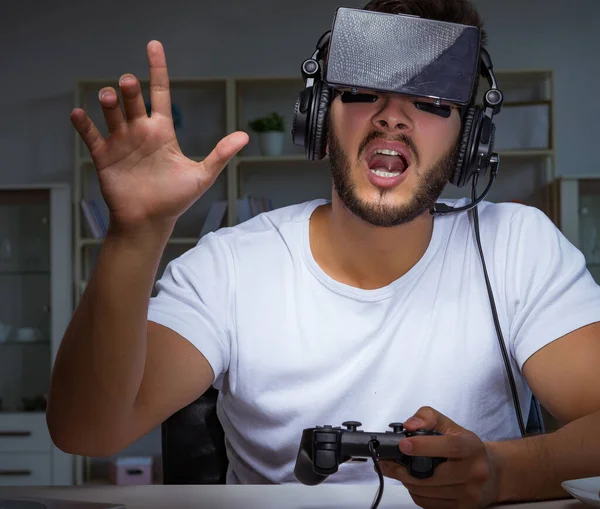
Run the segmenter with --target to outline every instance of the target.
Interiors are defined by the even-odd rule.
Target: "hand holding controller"
[[[294,471],[295,477],[304,485],[316,485],[321,483],[330,475],[336,473],[340,464],[354,459],[365,458],[372,458],[369,445],[372,441],[377,458],[385,460],[393,460],[405,466],[413,477],[422,479],[431,477],[439,463],[445,462],[447,458],[434,458],[404,455],[399,449],[399,442],[406,438],[422,435],[442,435],[438,432],[427,430],[418,430],[411,432],[403,429],[403,423],[393,423],[389,425],[393,431],[375,433],[356,430],[362,423],[353,421],[347,421],[342,424],[346,429],[338,427],[327,426],[304,429],[302,436]]]

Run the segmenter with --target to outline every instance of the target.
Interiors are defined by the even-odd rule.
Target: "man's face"
[[[397,95],[382,95],[374,102],[344,102],[337,93],[331,107],[329,120],[328,147],[334,188],[340,199],[349,210],[364,221],[375,226],[389,227],[410,222],[431,208],[442,192],[456,164],[461,126],[460,116],[457,108],[451,108],[450,116],[446,118],[433,112],[426,106],[420,110],[415,104],[416,99]],[[434,101],[418,99],[432,107]]]

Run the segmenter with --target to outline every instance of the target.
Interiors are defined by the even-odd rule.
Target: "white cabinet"
[[[72,313],[71,189],[66,185],[47,185],[49,186],[0,187],[0,485],[37,485],[72,484],[74,480],[73,459],[53,446],[46,423],[45,404],[49,386],[51,369],[60,343]]]

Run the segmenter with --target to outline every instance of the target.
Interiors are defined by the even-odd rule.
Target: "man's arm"
[[[496,503],[553,499],[565,497],[567,493],[560,487],[561,481],[600,475],[600,327],[600,322],[578,329],[547,345],[531,356],[524,365],[524,371],[534,393],[540,401],[565,426],[555,432],[545,435],[501,442],[484,442],[474,433],[462,427],[433,408],[423,407],[403,423],[407,432],[423,428],[441,432],[443,436],[418,436],[407,438],[399,442],[399,450],[406,455],[447,458],[448,462],[440,463],[431,479],[419,479],[412,477],[404,467],[392,461],[380,461],[383,474],[400,480],[408,490],[416,504],[426,509],[441,507],[460,507],[478,509]]]
[[[147,113],[140,83],[132,74],[123,75],[119,81],[120,96],[114,87],[103,87],[98,93],[108,135],[104,136],[86,112],[78,107],[72,111],[70,119],[89,151],[95,167],[101,192],[110,212],[110,226],[88,286],[64,336],[54,366],[48,400],[47,421],[52,438],[59,448],[79,455],[100,456],[113,454],[149,431],[172,413],[204,392],[213,380],[214,374],[208,362],[198,350],[175,333],[157,325],[148,325],[148,310],[152,287],[164,248],[178,218],[210,188],[229,161],[248,141],[247,133],[233,133],[223,138],[202,162],[196,162],[183,155],[176,137],[171,110],[170,86],[164,49],[160,41],[149,41],[146,50],[149,65],[151,116]],[[197,333],[204,337],[212,332],[208,328]]]
[[[89,456],[106,456],[116,453],[157,426],[172,413],[198,397],[210,386],[214,375],[209,363],[195,347],[171,330],[147,320],[148,304],[155,275],[168,234],[162,235],[153,233],[135,238],[109,234],[105,239],[91,279],[62,341],[53,370],[47,412],[49,430],[56,445],[65,452]]]
[[[561,481],[600,475],[600,322],[580,328],[549,344],[530,357],[524,365],[523,372],[531,389],[543,406],[564,426],[553,433],[514,441],[487,443],[498,466],[499,481],[498,502],[555,498],[567,495],[560,486]]]

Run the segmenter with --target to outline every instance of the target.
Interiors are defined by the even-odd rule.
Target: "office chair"
[[[163,484],[225,484],[228,462],[224,442],[224,433],[216,412],[216,407],[218,391],[212,387],[195,401],[175,413],[162,423],[161,428]]]
[[[161,426],[163,480],[163,484],[225,484],[228,462],[224,442],[224,433],[216,412],[218,391],[212,387],[198,399],[169,417]],[[545,429],[540,406],[537,399],[533,398],[526,428],[527,434],[543,434]]]

